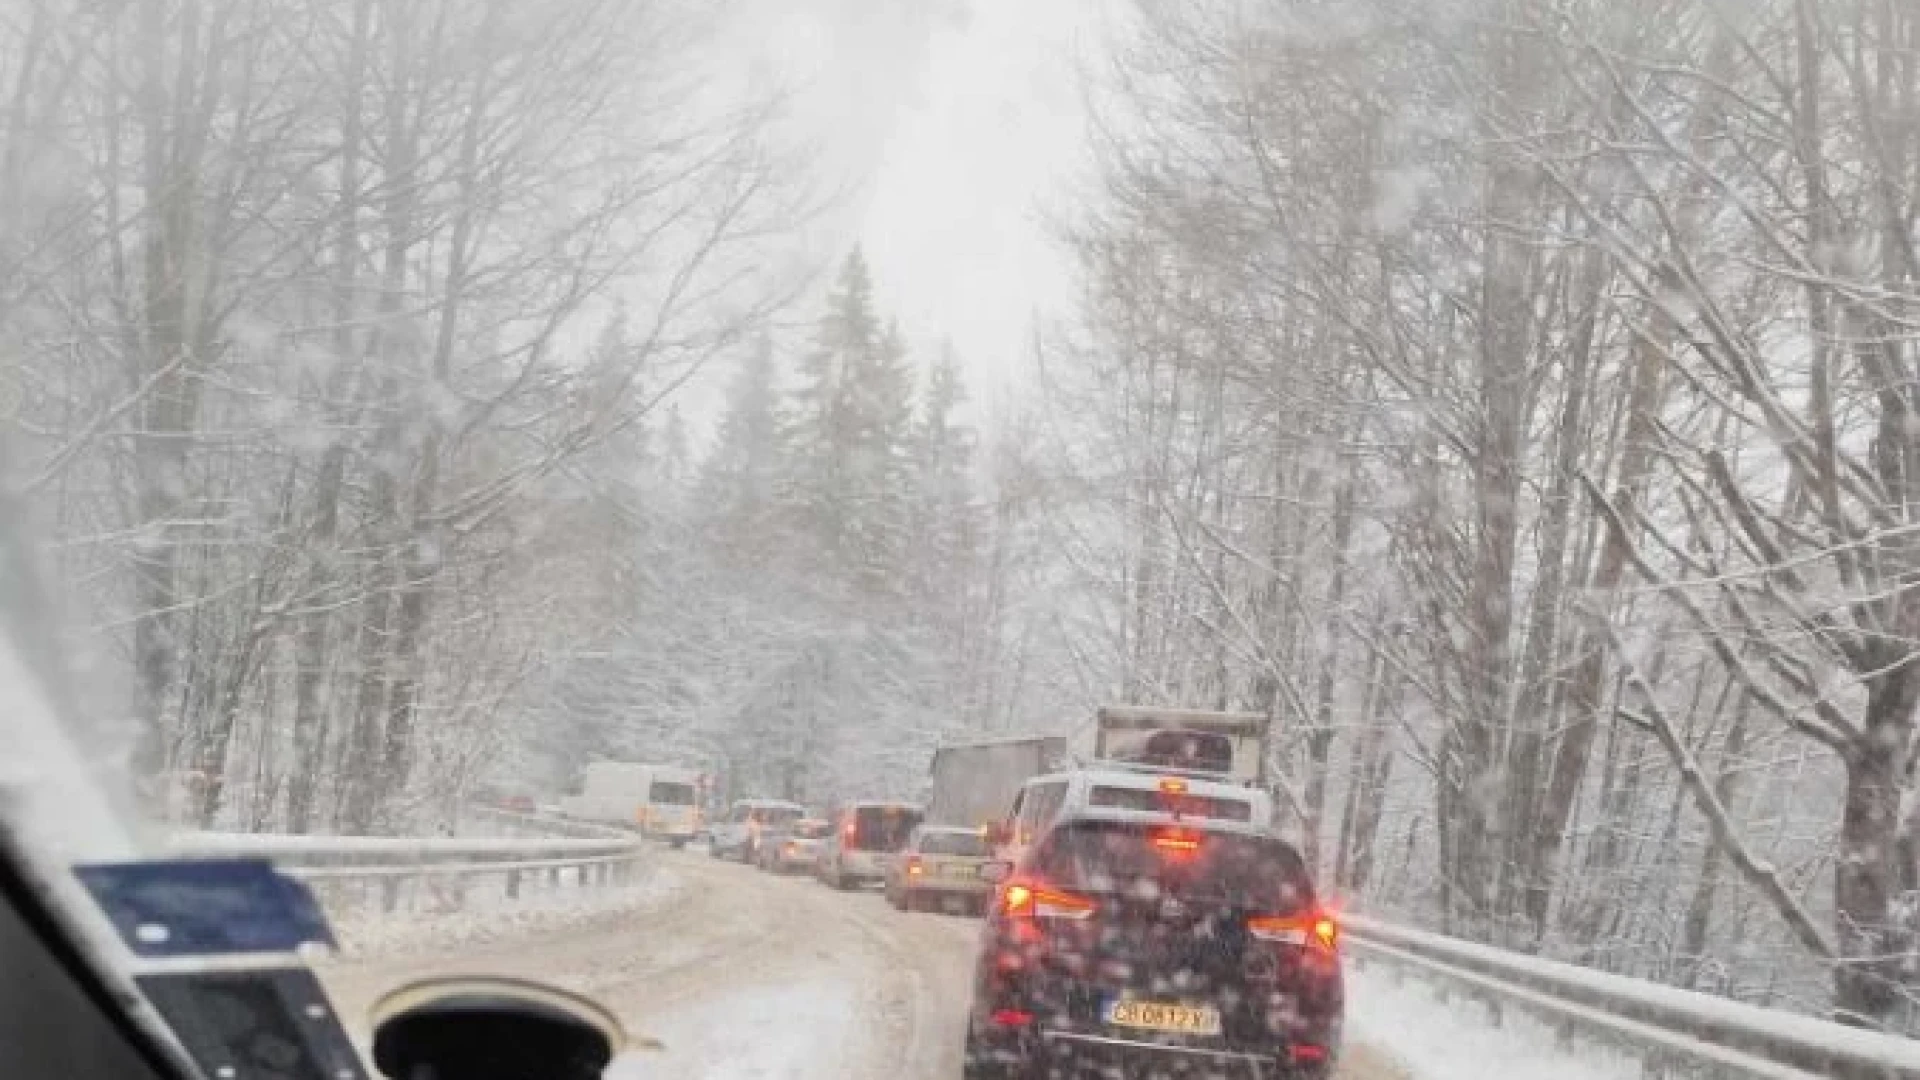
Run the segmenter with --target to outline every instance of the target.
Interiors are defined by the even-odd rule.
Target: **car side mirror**
[[[978,871],[978,878],[991,884],[997,884],[1008,878],[1012,871],[1012,863],[1001,860],[995,860],[982,864]]]
[[[372,1054],[377,1069],[394,1080],[432,1077],[436,1080],[516,1080],[533,1075],[553,1080],[601,1080],[603,1070],[627,1040],[616,1017],[591,1000],[533,982],[491,977],[432,979],[402,987],[378,1001],[371,1010]],[[658,1042],[638,1040],[636,1047],[658,1049]]]

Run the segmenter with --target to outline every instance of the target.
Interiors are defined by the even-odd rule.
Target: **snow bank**
[[[1553,1031],[1517,1009],[1504,1009],[1502,1026],[1494,1027],[1484,1006],[1458,992],[1442,1003],[1433,985],[1411,976],[1397,981],[1391,968],[1378,962],[1364,966],[1348,965],[1348,1041],[1362,1042],[1400,1059],[1412,1080],[1535,1080],[1544,1076],[1562,1080],[1640,1080],[1640,1062],[1582,1041],[1571,1051],[1557,1047]]]
[[[656,1080],[661,1077],[713,1078],[719,1080],[822,1080],[853,1075],[859,1070],[849,1065],[864,1043],[864,1033],[854,1028],[865,1014],[857,985],[844,979],[827,978],[754,988],[669,1011],[648,1019],[643,1034],[659,1039],[664,1050],[623,1054],[606,1072],[607,1080]]]

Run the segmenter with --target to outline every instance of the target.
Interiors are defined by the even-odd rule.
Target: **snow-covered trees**
[[[403,825],[424,796],[419,754],[456,743],[485,748],[507,697],[594,627],[576,579],[540,578],[527,545],[589,581],[608,575],[635,544],[630,522],[598,518],[569,533],[542,524],[618,466],[592,453],[652,421],[662,391],[751,332],[786,290],[754,269],[790,208],[762,103],[697,99],[681,58],[700,25],[670,4],[620,0],[544,7],[491,0],[317,4],[180,0],[141,5],[20,4],[0,37],[17,103],[4,134],[13,184],[4,249],[5,419],[15,484],[46,527],[73,617],[136,675],[124,694],[102,679],[92,709],[128,719],[136,771],[180,815],[280,827],[369,829]],[[592,347],[596,320],[623,303],[628,316]]]
[[[1797,0],[1731,5],[1379,2],[1346,5],[1142,6],[1112,76],[1097,87],[1101,189],[1068,231],[1087,281],[1081,324],[1052,343],[1047,360],[1057,431],[1061,557],[1081,571],[1089,680],[1133,697],[1275,709],[1295,823],[1335,876],[1461,932],[1750,996],[1809,1001],[1823,975],[1839,1012],[1874,1023],[1908,1023],[1920,874],[1913,841],[1915,588],[1908,575],[1914,405],[1912,220],[1919,193],[1913,10],[1878,0]]]
[[[899,332],[884,316],[858,251],[843,261],[808,337],[784,345],[766,338],[744,357],[732,381],[702,478],[696,522],[717,541],[708,553],[719,574],[740,586],[727,599],[736,685],[709,701],[701,721],[728,789],[814,800],[887,786],[909,795],[920,781],[925,755],[941,735],[982,724],[999,678],[985,667],[1000,651],[1004,625],[986,614],[996,572],[990,544],[1012,537],[1025,520],[1011,512],[997,527],[986,520],[984,487],[956,359],[944,350],[920,373]]]

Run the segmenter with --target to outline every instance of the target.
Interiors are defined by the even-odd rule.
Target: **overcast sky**
[[[951,337],[981,397],[1022,379],[1034,310],[1059,307],[1067,297],[1064,265],[1038,214],[1065,199],[1081,155],[1083,128],[1074,59],[1091,33],[1083,15],[1089,6],[1076,0],[970,0],[967,15],[935,26],[919,79],[919,91],[907,104],[884,145],[859,233],[873,263],[879,288],[916,343],[930,350],[941,336]]]
[[[1028,343],[1036,312],[1059,308],[1068,295],[1065,266],[1039,217],[1042,207],[1059,205],[1082,158],[1084,128],[1075,62],[1096,40],[1091,4],[1076,0],[741,0],[740,50],[733,55],[795,87],[794,124],[818,148],[821,173],[846,197],[820,225],[810,246],[835,259],[857,241],[866,249],[882,308],[897,318],[922,362],[949,338],[964,362],[975,401],[987,406],[1027,379]],[[810,321],[817,310],[810,303],[795,314]]]

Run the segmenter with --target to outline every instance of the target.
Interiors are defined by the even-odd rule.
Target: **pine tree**
[[[915,552],[913,586],[916,598],[934,615],[960,616],[970,570],[978,559],[982,530],[971,481],[975,435],[954,416],[967,399],[951,346],[946,345],[930,368],[912,433],[913,502],[912,545]]]
[[[794,483],[800,527],[841,567],[849,584],[866,596],[898,595],[909,497],[908,440],[912,429],[911,378],[903,342],[896,328],[881,330],[864,259],[857,250],[848,256],[828,301],[812,350],[803,360],[794,405]]]
[[[776,381],[777,368],[771,339],[763,335],[744,359],[729,389],[715,445],[705,462],[699,488],[706,525],[728,557],[743,565],[758,565],[768,553],[783,507],[782,474],[787,465],[789,444]]]
[[[857,373],[854,383],[859,422],[864,436],[855,457],[850,498],[855,510],[858,579],[865,592],[875,595],[902,595],[911,531],[913,488],[911,445],[914,425],[912,372],[898,325],[890,324],[879,340],[867,366]]]

